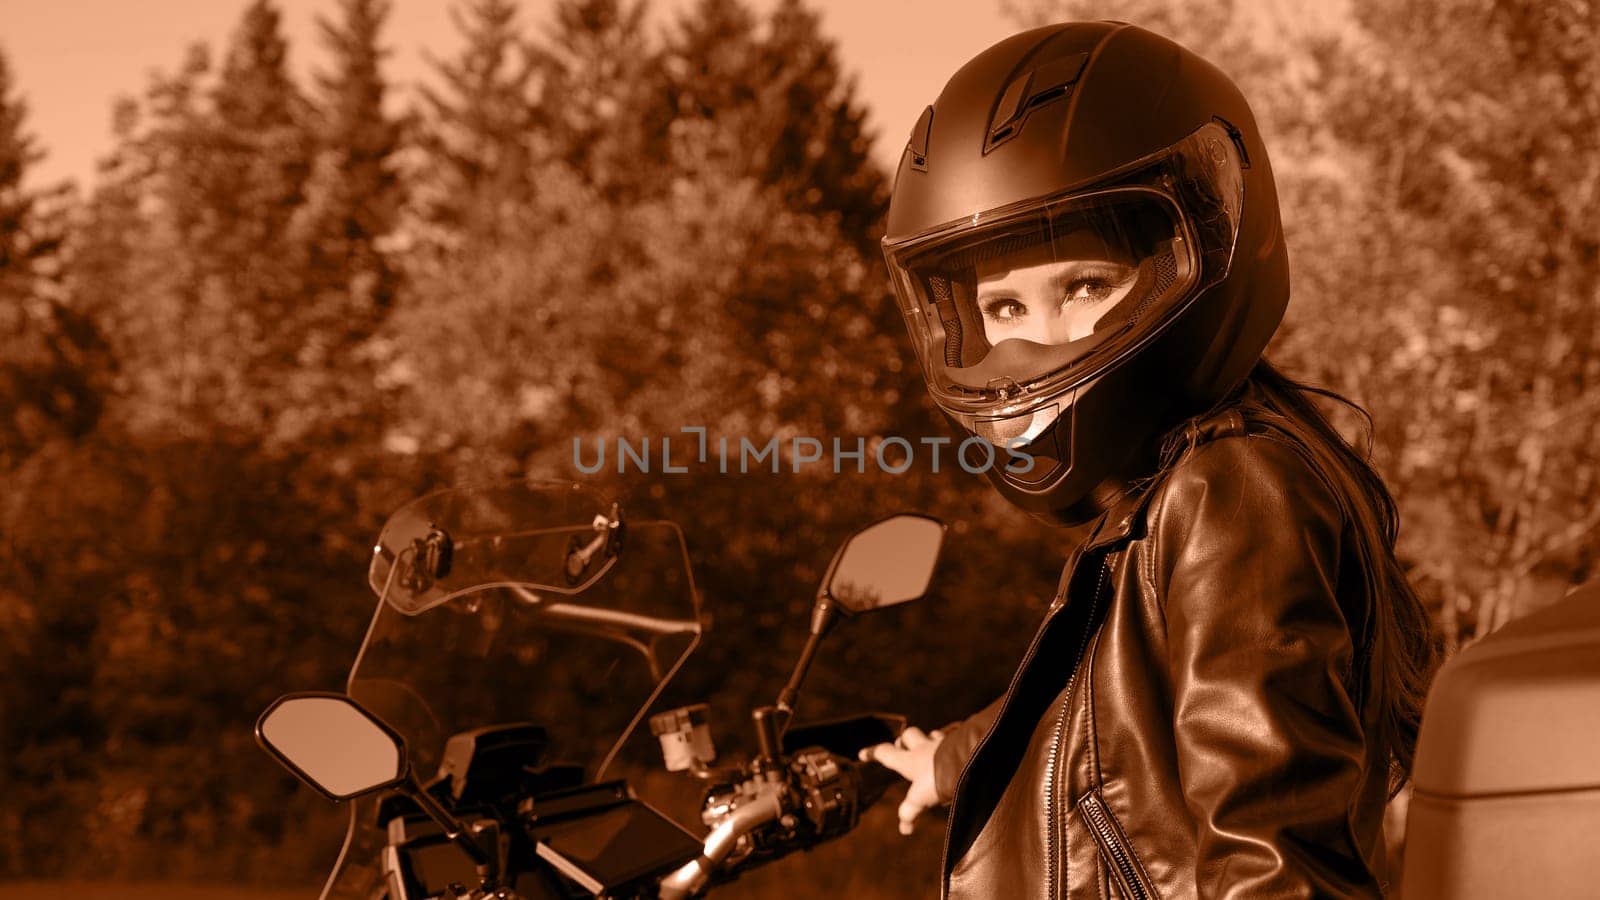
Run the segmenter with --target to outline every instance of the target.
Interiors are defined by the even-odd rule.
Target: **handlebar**
[[[722,770],[703,797],[703,821],[712,827],[699,857],[681,866],[658,883],[660,900],[685,900],[701,893],[714,881],[736,877],[735,873],[844,834],[854,828],[863,809],[877,800],[899,778],[879,765],[856,763],[856,753],[865,746],[895,739],[905,726],[902,717],[879,714],[816,722],[790,729],[781,737],[781,746],[773,747],[746,765]]]
[[[660,900],[685,900],[702,891],[714,874],[738,846],[740,840],[764,825],[777,820],[783,813],[781,790],[774,789],[762,792],[757,798],[736,808],[713,829],[706,839],[703,852],[699,858],[688,863],[662,880],[659,890]]]

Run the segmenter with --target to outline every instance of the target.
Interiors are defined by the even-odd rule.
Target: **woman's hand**
[[[934,753],[945,735],[937,729],[927,734],[915,727],[907,727],[893,744],[883,743],[860,750],[859,757],[863,762],[877,762],[894,771],[909,781],[910,785],[905,798],[898,808],[899,830],[902,835],[913,833],[915,819],[926,810],[939,804],[934,771]]]

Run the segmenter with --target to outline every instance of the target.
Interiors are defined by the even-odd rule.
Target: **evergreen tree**
[[[783,0],[763,25],[741,0],[701,0],[678,21],[667,50],[670,87],[680,122],[675,126],[682,165],[720,167],[782,189],[794,209],[836,216],[841,230],[861,253],[874,258],[876,230],[886,209],[886,184],[881,170],[871,158],[865,111],[856,99],[852,82],[841,72],[833,42],[821,34],[817,15],[798,0]]]
[[[57,435],[80,437],[94,426],[102,404],[97,383],[105,364],[99,357],[102,343],[93,322],[64,302],[61,262],[70,189],[65,185],[37,189],[26,184],[30,170],[44,155],[25,128],[27,104],[14,90],[8,58],[0,51],[0,473],[43,441]]]
[[[379,44],[379,35],[392,7],[388,0],[340,0],[341,21],[318,18],[318,25],[333,59],[333,71],[319,76],[324,108],[319,167],[308,190],[310,274],[322,288],[345,295],[336,312],[347,318],[351,335],[365,334],[383,311],[392,305],[398,275],[381,246],[395,231],[402,190],[394,157],[400,148],[402,126],[385,114],[384,103],[388,86],[379,68],[386,52]]]
[[[757,71],[760,65],[755,17],[743,0],[697,0],[694,6],[680,14],[666,41],[663,64],[668,74],[668,92],[677,119],[673,124],[675,164],[690,170],[711,167],[742,175],[755,173],[764,163],[760,139],[747,128],[748,112],[758,103]]]
[[[433,63],[444,83],[442,92],[424,86],[425,116],[423,139],[432,162],[433,176],[419,200],[424,221],[447,229],[439,238],[459,240],[467,231],[481,238],[495,235],[520,214],[534,191],[529,170],[533,153],[531,89],[534,70],[513,0],[465,0],[450,13],[466,44],[456,59]]]
[[[845,76],[838,61],[835,43],[821,33],[817,14],[801,0],[781,0],[770,17],[768,34],[761,47],[767,78],[765,114],[777,120],[763,181],[787,187],[805,210],[838,214],[842,230],[865,256],[876,259],[881,218],[887,212],[887,185],[881,169],[871,157],[871,140],[865,107],[856,99],[854,80]]]
[[[207,242],[190,250],[202,263],[201,304],[216,316],[213,325],[234,330],[221,345],[241,343],[233,360],[209,356],[206,364],[226,378],[218,402],[238,407],[241,424],[264,437],[282,428],[281,415],[297,419],[306,414],[303,396],[295,396],[297,370],[326,352],[326,314],[309,273],[307,240],[293,225],[304,204],[316,145],[309,105],[288,72],[288,44],[281,32],[281,15],[271,0],[255,0],[246,10],[232,38],[216,81],[209,88],[210,105],[194,124],[203,146],[198,163],[206,189],[201,195],[199,213],[208,224]],[[193,336],[208,347],[213,333]]]
[[[28,170],[44,156],[32,136],[24,132],[27,106],[21,96],[13,96],[14,86],[8,58],[0,51],[0,280],[0,288],[11,301],[33,290],[32,279],[38,275],[40,267],[59,249],[60,235],[38,233],[40,194],[27,189],[23,183]]]
[[[645,6],[642,0],[560,0],[554,9],[554,20],[533,50],[536,69],[535,124],[543,142],[544,158],[570,167],[615,200],[637,199],[652,180],[663,183],[661,167],[652,163],[662,157],[671,110],[667,104],[658,57],[643,29]]]
[[[677,112],[684,117],[713,118],[719,114],[729,114],[755,102],[757,87],[755,74],[760,62],[756,52],[757,20],[744,0],[698,0],[693,6],[679,15],[675,29],[669,37],[667,49]]]
[[[287,71],[287,43],[281,32],[281,14],[271,0],[255,0],[247,8],[233,37],[211,94],[217,167],[206,199],[220,233],[229,237],[229,249],[235,258],[281,251],[290,217],[304,198],[305,182],[311,166],[311,141],[306,125],[307,105]]]
[[[73,455],[99,427],[112,366],[97,322],[73,304],[64,284],[65,244],[73,196],[67,184],[36,188],[29,181],[44,154],[27,128],[27,105],[15,88],[7,55],[0,51],[0,486],[0,657],[8,661],[8,676],[0,687],[0,791],[10,800],[0,812],[0,876],[26,876],[33,860],[31,839],[43,808],[60,808],[67,773],[88,778],[81,751],[96,728],[83,700],[69,685],[89,667],[83,647],[92,626],[96,597],[53,594],[52,575],[96,569],[97,544],[87,541],[48,542],[51,515],[83,480],[56,480],[46,474],[56,459]]]

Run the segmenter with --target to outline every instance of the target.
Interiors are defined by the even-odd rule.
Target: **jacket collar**
[[[1159,485],[1179,458],[1200,444],[1225,437],[1248,434],[1248,427],[1234,397],[1234,403],[1188,420],[1170,433],[1164,442],[1175,450],[1170,455],[1164,450],[1162,467],[1155,475],[1132,483],[1098,520],[1082,549],[1085,554],[1137,536],[1136,532],[1142,530],[1144,519],[1143,513]]]

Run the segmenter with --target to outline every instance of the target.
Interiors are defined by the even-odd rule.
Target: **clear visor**
[[[1182,293],[1194,270],[1178,212],[1169,199],[1154,191],[1133,189],[1062,201],[987,228],[977,228],[905,260],[914,316],[921,322],[930,378],[944,392],[1006,399],[1049,375],[1077,367],[1156,310],[1162,300]]]
[[[1204,141],[1198,148],[1181,147],[1163,162],[1148,168],[1137,182],[1034,202],[1018,209],[996,211],[886,250],[899,298],[936,401],[975,427],[994,414],[1012,417],[1006,436],[1025,439],[1048,426],[1048,403],[1067,385],[1090,375],[1153,332],[1185,298],[1226,271],[1235,235],[1240,196],[1237,163],[1231,143],[1207,127],[1185,144]],[[1202,171],[1195,171],[1192,149],[1204,149]]]

